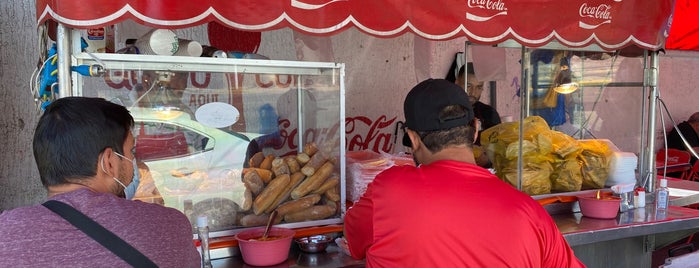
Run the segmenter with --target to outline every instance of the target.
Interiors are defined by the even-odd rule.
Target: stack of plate
[[[609,175],[607,180],[604,186],[610,186],[618,184],[632,183],[636,182],[635,170],[637,166],[638,158],[634,153],[628,152],[614,152],[611,158],[610,164]]]

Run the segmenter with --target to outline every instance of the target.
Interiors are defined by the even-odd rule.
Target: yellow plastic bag
[[[537,140],[541,153],[552,153],[561,158],[575,158],[580,153],[582,149],[576,140],[570,136],[558,131],[551,130],[542,132],[537,135]]]
[[[582,151],[578,157],[578,162],[580,160],[583,179],[582,184],[582,189],[598,189],[603,188],[609,173],[609,165],[613,152],[605,142],[596,140],[589,140],[585,141],[579,141],[580,146],[582,147]]]
[[[526,157],[522,159],[526,167],[523,167],[522,180],[522,191],[527,194],[534,195],[547,194],[551,192],[551,182],[549,178],[553,169],[550,163],[545,161],[541,162],[529,161]],[[517,188],[517,165],[516,161],[511,161],[515,164],[498,175],[499,177]]]
[[[580,164],[576,158],[571,158],[567,159],[558,161],[553,164],[553,171],[551,174],[550,178],[552,186],[551,191],[554,192],[565,192],[580,191],[582,187],[583,177],[582,178],[581,168]]]

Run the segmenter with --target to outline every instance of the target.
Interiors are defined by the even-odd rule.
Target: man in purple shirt
[[[100,98],[66,97],[57,100],[47,107],[36,128],[33,143],[34,154],[42,183],[48,191],[48,199],[64,203],[76,209],[126,242],[156,265],[162,267],[200,267],[200,257],[193,243],[191,226],[186,217],[177,210],[158,205],[124,199],[124,190],[132,181],[136,162],[133,150],[135,141],[131,132],[134,122],[126,108]],[[6,211],[0,215],[0,263],[7,267],[125,267],[129,264],[54,212],[40,204]]]

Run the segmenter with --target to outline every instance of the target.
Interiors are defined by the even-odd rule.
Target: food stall
[[[37,0],[37,23],[42,26],[48,19],[58,22],[57,51],[58,80],[63,88],[71,88],[60,96],[93,94],[117,98],[117,94],[109,95],[87,92],[87,88],[104,83],[104,79],[84,78],[69,70],[76,65],[101,66],[111,75],[152,71],[188,72],[192,81],[201,81],[218,73],[228,90],[234,84],[239,92],[230,91],[231,100],[246,94],[249,80],[256,81],[255,88],[267,83],[266,75],[277,75],[272,80],[279,84],[294,81],[285,91],[295,90],[296,121],[300,134],[307,115],[333,114],[320,120],[321,128],[332,134],[320,140],[337,141],[332,147],[337,160],[335,171],[340,178],[339,191],[342,197],[336,213],[328,219],[318,219],[287,225],[291,227],[309,227],[340,223],[344,212],[345,191],[344,126],[344,68],[343,64],[283,62],[245,59],[186,58],[173,56],[121,55],[105,53],[85,53],[80,46],[80,31],[109,26],[128,20],[159,29],[178,29],[213,22],[244,31],[263,31],[287,28],[313,35],[331,35],[351,27],[373,36],[389,38],[411,33],[428,40],[447,40],[466,36],[470,44],[516,48],[521,50],[521,105],[518,123],[521,130],[526,118],[539,108],[535,102],[539,90],[551,87],[554,71],[561,61],[538,61],[539,51],[554,55],[563,51],[578,77],[593,77],[579,81],[579,92],[592,92],[598,96],[607,87],[627,88],[633,95],[638,112],[633,124],[634,132],[639,141],[633,149],[638,155],[638,183],[653,192],[654,186],[655,162],[654,153],[655,99],[658,70],[657,51],[662,48],[669,26],[672,3],[665,1],[569,1],[564,4],[559,1],[465,1],[443,0],[438,2],[404,1],[237,1],[233,2],[211,1],[186,2],[170,0],[148,1],[114,1],[90,8],[81,1],[65,0]],[[627,221],[608,222],[604,226],[572,214],[574,228],[568,228],[569,219],[556,219],[563,232],[582,260],[591,262],[611,253],[600,245],[615,247],[623,243],[647,245],[634,253],[640,263],[646,263],[658,233],[684,234],[696,230],[699,214],[674,207],[668,217],[660,220],[650,217],[633,224]],[[614,66],[617,55],[635,55],[643,78],[635,81],[616,81],[609,77],[611,68],[588,68],[599,61]],[[189,190],[190,183],[157,186],[171,190],[176,201],[162,200],[186,212],[196,200],[182,199],[175,192]],[[332,113],[306,112],[306,91],[320,92],[319,109],[331,108]],[[581,139],[597,103],[590,107],[578,105],[582,110],[570,114],[580,116],[577,122]],[[262,126],[241,126],[238,120],[227,125],[239,133],[250,139],[260,136]],[[521,189],[525,167],[522,143],[519,144],[514,183]],[[240,109],[246,119],[261,119],[264,103]],[[172,173],[173,177],[201,180],[204,173],[188,170]],[[220,236],[233,234],[241,230],[237,224],[227,224]],[[238,171],[224,168],[225,176],[242,177],[242,165]],[[294,142],[296,153],[302,153],[305,142],[302,137]],[[216,209],[229,205],[219,199],[214,199]],[[586,95],[578,94],[579,104],[584,104]],[[273,98],[280,99],[284,92],[276,91]],[[245,188],[218,182],[222,187]],[[294,77],[287,80],[279,79],[279,74]],[[209,115],[212,121],[227,120]],[[523,141],[523,133],[519,132],[516,140]],[[264,100],[268,97],[259,96],[248,99]],[[244,190],[235,197],[244,200]],[[308,88],[309,83],[324,89]],[[146,134],[148,126],[144,123],[141,127]],[[152,127],[161,127],[162,122],[156,122]],[[196,111],[202,107],[188,107]],[[206,169],[206,176],[214,176]],[[229,102],[234,107],[240,103]],[[132,79],[122,75],[120,79]],[[165,80],[160,73],[158,79]]]

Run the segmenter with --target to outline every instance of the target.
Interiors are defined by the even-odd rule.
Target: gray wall
[[[0,2],[0,74],[0,136],[2,148],[0,155],[0,210],[5,210],[16,207],[40,202],[46,198],[46,193],[40,182],[32,152],[31,143],[34,128],[39,114],[34,107],[33,97],[30,93],[29,86],[30,77],[37,64],[39,47],[35,11],[35,0],[13,0]]]

